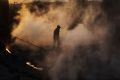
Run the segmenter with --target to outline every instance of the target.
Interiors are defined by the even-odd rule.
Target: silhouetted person
[[[60,43],[60,38],[59,33],[60,35],[60,28],[61,28],[58,24],[57,27],[54,31],[54,37],[53,35],[54,43],[54,47],[59,47]]]

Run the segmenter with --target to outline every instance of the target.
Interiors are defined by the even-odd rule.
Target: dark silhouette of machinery
[[[54,31],[53,40],[54,38],[54,47],[59,47],[60,45],[60,27],[61,29],[60,25],[57,25],[57,27]]]

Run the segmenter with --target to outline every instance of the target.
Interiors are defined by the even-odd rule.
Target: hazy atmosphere
[[[119,24],[120,16],[120,0],[9,0],[9,2],[6,0],[6,3],[3,1],[0,2],[0,14],[6,13],[0,21],[0,26],[2,26],[0,30],[0,35],[1,35],[0,39],[1,57],[2,57],[0,61],[2,61],[0,65],[1,67],[0,71],[4,70],[5,75],[0,77],[0,80],[119,80],[120,78],[120,57],[119,59],[120,53],[120,31],[119,33],[120,27],[120,22]],[[6,6],[1,4],[8,4],[8,13]],[[3,76],[9,76],[8,79]],[[6,15],[10,15],[7,18]],[[5,53],[6,55],[2,55]]]

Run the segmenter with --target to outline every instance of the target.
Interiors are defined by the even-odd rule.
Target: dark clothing
[[[54,37],[53,35],[54,41],[54,46],[56,47],[57,45],[57,48],[60,44],[60,39],[59,35],[60,31],[60,27],[57,27],[54,31]]]
[[[54,40],[59,40],[59,36],[60,28],[56,28],[54,31]]]

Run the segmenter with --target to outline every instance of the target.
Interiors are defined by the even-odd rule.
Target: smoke
[[[35,9],[35,13],[31,13],[29,9],[30,9],[30,7],[26,7],[24,4],[20,12],[21,15],[19,17],[21,21],[20,22],[16,29],[13,31],[13,35],[18,36],[19,34],[19,37],[26,40],[27,39],[32,40],[33,43],[39,45],[47,45],[52,44],[52,38],[53,32],[57,24],[61,25],[62,29],[61,35],[63,37],[62,35],[65,35],[66,32],[68,27],[71,22],[72,18],[72,14],[70,14],[74,11],[71,11],[75,8],[71,6],[74,6],[74,4],[70,3],[71,4],[67,3],[62,3],[63,5],[61,6],[60,4],[60,6],[53,3],[49,3],[52,5],[48,5],[46,4],[45,6],[44,3],[40,3],[42,4],[39,6],[44,5],[45,9],[44,7],[41,11],[41,7],[39,12],[39,7],[37,5],[33,6],[36,10]],[[69,7],[70,6],[72,7]]]
[[[101,79],[99,80],[108,79],[115,77],[112,73],[111,69],[113,69],[113,65],[111,65],[111,59],[110,44],[109,44],[111,40],[110,26],[109,21],[107,17],[108,16],[101,6],[103,2],[101,1],[96,1],[76,0],[72,0],[68,2],[60,2],[59,4],[55,2],[51,3],[41,2],[38,4],[34,3],[30,4],[23,4],[22,8],[19,12],[20,16],[15,17],[21,20],[20,21],[19,25],[15,26],[16,27],[13,31],[12,33],[13,37],[18,37],[24,40],[32,43],[38,46],[44,47],[45,48],[49,46],[49,48],[46,53],[44,51],[43,54],[47,54],[45,56],[45,61],[43,61],[44,65],[46,65],[47,66],[49,75],[52,80],[78,80],[82,79],[84,80],[88,80],[93,79],[91,80],[96,80]],[[53,45],[53,32],[56,27],[58,24],[62,27],[61,30],[60,35],[61,43],[61,50],[51,49]],[[20,43],[25,44],[20,41],[16,39],[16,43]],[[37,54],[32,53],[35,55]]]
[[[80,34],[80,31],[78,35],[77,31],[76,34],[71,37],[73,38],[68,38],[73,40],[76,38],[77,41],[70,42],[74,44],[75,42],[75,46],[69,49],[70,48],[65,49],[61,55],[57,59],[50,73],[51,73],[53,77],[54,75],[53,80],[105,80],[116,79],[120,79],[119,75],[119,73],[120,75],[118,66],[120,65],[119,62],[119,57],[117,57],[119,54],[119,32],[119,18],[117,18],[119,15],[119,11],[117,12],[115,11],[119,10],[120,6],[119,8],[120,1],[116,1],[104,0],[103,4],[99,3],[93,2],[85,8],[84,18],[82,21],[87,32],[90,34],[84,35],[86,37],[87,35],[87,39],[84,39],[84,37],[82,35],[82,39],[78,38],[81,36],[77,36]],[[86,43],[88,39],[90,44],[83,44],[85,43],[80,41],[83,39]],[[75,27],[78,31],[78,27],[82,25],[79,25]],[[103,9],[102,10],[101,5],[103,5]],[[67,34],[70,35],[71,33]],[[75,30],[74,28],[73,32]],[[77,38],[75,37],[76,35],[77,37]],[[69,40],[65,41],[68,42],[68,41]],[[92,39],[93,41],[90,40]],[[111,9],[112,7],[112,11]]]
[[[54,2],[58,1],[63,2],[69,2],[71,0],[25,0],[27,1],[21,0],[16,0],[18,1],[14,0],[9,0],[10,3],[15,3],[13,2],[22,3],[26,3],[30,2],[35,1],[48,2]]]
[[[14,0],[9,0],[9,3],[12,4],[15,2],[20,3],[32,2],[34,0],[24,0],[26,1],[22,0],[16,0],[18,1]]]
[[[17,36],[25,40],[32,40],[29,42],[31,42],[37,45],[52,45],[52,38],[53,32],[57,24],[61,25],[62,28],[61,33],[61,39],[65,40],[65,38],[68,38],[67,40],[69,41],[70,40],[72,41],[70,38],[75,35],[78,36],[79,39],[75,39],[78,40],[82,38],[84,42],[85,41],[82,35],[85,35],[83,36],[87,39],[85,40],[90,40],[89,37],[85,36],[86,35],[89,35],[89,33],[91,34],[91,38],[94,37],[94,38],[98,36],[99,34],[99,37],[103,37],[101,38],[102,40],[105,34],[106,36],[107,32],[106,27],[103,26],[106,25],[106,22],[103,16],[102,19],[100,19],[99,18],[100,17],[104,14],[102,14],[99,8],[99,4],[96,9],[94,9],[97,4],[95,5],[88,5],[85,10],[80,4],[78,7],[76,1],[70,1],[72,2],[65,3],[61,3],[61,5],[55,4],[53,3],[49,4],[41,3],[38,5],[32,5],[33,9],[35,9],[33,13],[31,11],[31,7],[24,5],[23,6],[21,10],[19,12],[21,15],[16,18],[20,18],[21,21],[20,22],[16,29],[12,32],[13,36]],[[73,29],[70,27],[79,27],[79,29],[74,29],[73,31],[69,31],[68,28],[69,28]],[[91,30],[95,33],[90,33],[92,32],[88,30]],[[98,21],[96,17],[100,20],[102,21],[99,21]],[[41,8],[41,5],[43,5],[43,8]],[[79,19],[81,18],[81,14],[83,19]],[[103,22],[102,24],[100,23]],[[40,5],[40,9],[39,7]],[[84,9],[84,11],[82,10]],[[101,32],[102,30],[102,34]],[[99,11],[96,11],[97,10]],[[69,38],[68,37],[69,35]]]

